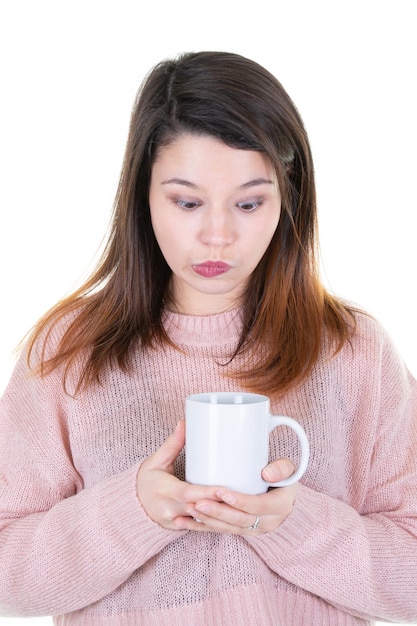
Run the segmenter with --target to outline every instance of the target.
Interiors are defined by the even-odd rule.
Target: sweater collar
[[[198,316],[181,314],[169,311],[165,311],[163,319],[163,323],[165,330],[172,341],[177,345],[235,345],[239,338],[242,328],[242,309],[238,308],[214,315]]]

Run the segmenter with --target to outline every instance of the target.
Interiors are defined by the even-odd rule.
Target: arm
[[[417,620],[417,385],[399,359],[389,342],[385,341],[382,351],[378,383],[372,389],[374,420],[361,414],[355,427],[351,497],[348,501],[343,501],[301,485],[293,511],[275,532],[247,540],[271,568],[284,578],[349,613],[363,617],[396,621]]]
[[[353,442],[352,467],[349,471],[350,496],[343,500],[301,484],[292,511],[290,507],[295,494],[287,488],[274,490],[260,496],[248,496],[219,491],[219,496],[233,508],[210,502],[210,517],[202,516],[206,527],[213,526],[220,532],[231,532],[242,535],[267,565],[281,577],[350,614],[362,617],[395,621],[416,621],[417,615],[417,386],[398,358],[389,342],[385,342],[380,361],[380,370],[369,384],[372,402],[369,415],[360,413],[355,420]],[[258,513],[262,522],[256,531],[246,530]],[[198,515],[201,502],[194,507]],[[352,390],[357,386],[354,380]]]
[[[283,578],[349,613],[360,617],[396,621],[413,621],[417,618],[416,581],[417,543],[416,530],[413,535],[383,514],[361,515],[349,505],[302,486],[293,512],[285,523],[275,532],[247,540],[266,563]]]
[[[178,532],[161,528],[146,515],[137,497],[136,480],[139,465],[86,489],[72,462],[66,423],[59,390],[61,386],[58,374],[53,373],[42,380],[28,373],[22,356],[0,405],[0,611],[4,614],[36,615],[68,612],[93,603],[118,587],[136,569],[179,536]]]

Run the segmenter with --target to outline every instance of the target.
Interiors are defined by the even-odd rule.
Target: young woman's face
[[[152,169],[149,199],[152,224],[158,244],[172,272],[171,287],[172,307],[181,313],[202,315],[222,312],[238,305],[249,278],[265,252],[277,227],[281,209],[281,199],[275,173],[268,158],[260,152],[231,148],[214,137],[185,134],[161,149]]]

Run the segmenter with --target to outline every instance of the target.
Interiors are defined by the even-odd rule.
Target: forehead
[[[257,151],[240,149],[229,146],[219,139],[208,135],[197,135],[188,133],[177,136],[169,143],[160,147],[157,153],[152,170],[152,178],[182,178],[196,183],[202,180],[214,180],[239,180],[243,185],[248,178],[262,178],[276,180],[274,169],[270,160],[266,154]]]

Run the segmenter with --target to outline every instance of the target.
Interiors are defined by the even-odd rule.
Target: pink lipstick
[[[231,266],[223,262],[219,261],[207,261],[197,265],[193,265],[193,270],[198,274],[203,277],[209,278],[218,276],[223,274],[229,270]]]

